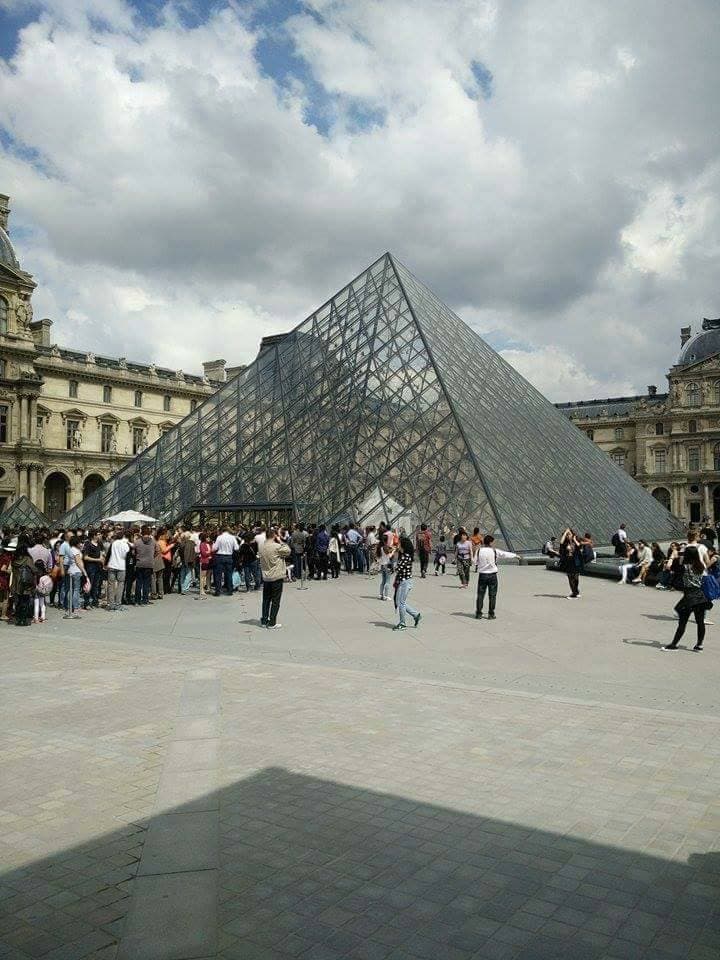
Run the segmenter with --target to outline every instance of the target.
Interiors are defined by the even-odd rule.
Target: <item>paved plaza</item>
[[[701,655],[687,649],[660,654],[674,629],[673,594],[586,578],[581,602],[566,601],[566,579],[541,567],[502,567],[497,622],[473,619],[474,594],[451,576],[416,581],[413,600],[425,614],[419,629],[392,633],[393,605],[376,600],[377,582],[360,575],[285,591],[277,633],[258,627],[258,593],[205,600],[176,596],[124,615],[96,611],[71,624],[54,611],[47,625],[23,629],[2,625],[2,776],[0,780],[0,960],[103,958],[107,960],[290,960],[435,960],[632,958],[718,960],[720,946],[720,607]]]

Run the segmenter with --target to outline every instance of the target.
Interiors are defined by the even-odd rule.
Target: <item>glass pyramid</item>
[[[286,336],[273,338],[256,360],[63,518],[65,524],[84,525],[124,509],[136,509],[171,522],[200,504],[257,505],[293,502],[299,516],[310,521],[377,521],[378,515],[407,526],[426,521],[436,533],[463,524],[493,533],[499,543],[519,551],[537,551],[546,538],[569,524],[592,532],[598,542],[605,543],[622,520],[650,539],[668,539],[681,533],[680,523],[595,445],[388,252]]]
[[[49,520],[33,503],[27,496],[22,495],[8,508],[0,514],[0,528],[5,531],[14,530],[24,527],[32,529],[39,528],[47,528],[51,525]]]

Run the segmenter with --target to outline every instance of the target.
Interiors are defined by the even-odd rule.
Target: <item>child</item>
[[[46,600],[52,591],[54,586],[52,578],[46,571],[45,563],[41,560],[37,560],[35,564],[38,580],[34,597],[34,612],[33,623],[44,623],[46,618]]]
[[[445,574],[445,569],[447,557],[447,547],[444,534],[442,535],[435,549],[435,559],[434,566],[435,576],[437,576],[440,569],[443,575]]]

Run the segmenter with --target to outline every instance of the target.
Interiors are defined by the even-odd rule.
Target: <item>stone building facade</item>
[[[687,522],[699,522],[707,518],[716,523],[720,521],[720,320],[704,320],[700,331],[693,336],[691,326],[681,329],[681,350],[678,359],[667,374],[668,393],[658,393],[653,385],[645,395],[584,401],[556,405],[620,466],[629,472],[675,515]]]
[[[226,368],[224,359],[203,364],[202,376],[61,347],[52,342],[52,320],[33,320],[31,300],[35,284],[30,274],[21,269],[7,232],[9,211],[9,197],[0,194],[0,511],[24,494],[51,519],[59,516],[107,479],[128,460],[193,411],[222,382],[243,368]]]

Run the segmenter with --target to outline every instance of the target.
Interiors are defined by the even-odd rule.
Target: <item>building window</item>
[[[103,402],[108,404],[112,402],[112,387],[108,385],[103,385]]]
[[[145,446],[145,429],[141,427],[133,427],[133,454],[137,454],[143,450]]]
[[[655,436],[662,436],[664,433],[664,423],[660,422],[655,424]]]
[[[626,460],[626,452],[621,450],[620,451],[616,451],[611,454],[611,459],[620,467],[624,469]]]
[[[692,434],[697,433],[697,421],[695,420],[690,420],[688,424],[688,432]]]
[[[163,400],[163,408],[164,412],[170,412],[171,408],[171,395],[164,395]]]
[[[134,407],[142,407],[143,399],[143,395],[141,390],[136,390],[134,396]]]
[[[700,407],[700,389],[698,383],[688,383],[686,387],[686,396],[687,406],[692,407]]]
[[[38,440],[42,440],[45,422],[44,418],[41,414],[36,417],[36,434]]]
[[[193,398],[193,399],[190,400],[190,411],[191,413],[195,411],[197,407],[197,400]],[[592,431],[588,431],[588,435],[592,435]],[[592,439],[592,436],[589,437]]]
[[[690,447],[688,450],[688,468],[689,472],[699,472],[700,468],[700,451],[699,447]]]
[[[6,376],[6,362],[4,359],[0,358],[0,378],[5,378]]]
[[[69,380],[69,398],[78,398],[78,380]]]
[[[78,437],[80,426],[80,421],[68,419],[66,423],[66,448],[70,450],[78,448]]]
[[[616,441],[620,441],[624,439],[624,432],[623,428],[617,427],[614,431],[614,438]]]
[[[114,433],[114,428],[112,424],[101,424],[101,452],[108,453],[112,452]]]
[[[658,449],[654,451],[655,471],[657,473],[665,473],[667,468],[666,457],[666,449]]]
[[[4,443],[8,442],[8,433],[9,411],[9,406],[4,404],[0,406],[0,443]]]
[[[713,453],[714,471],[720,471],[720,442],[714,446]]]
[[[713,387],[713,402],[715,406],[720,406],[720,380],[714,382]]]
[[[0,297],[0,334],[7,334],[8,330],[8,302],[2,297]]]

